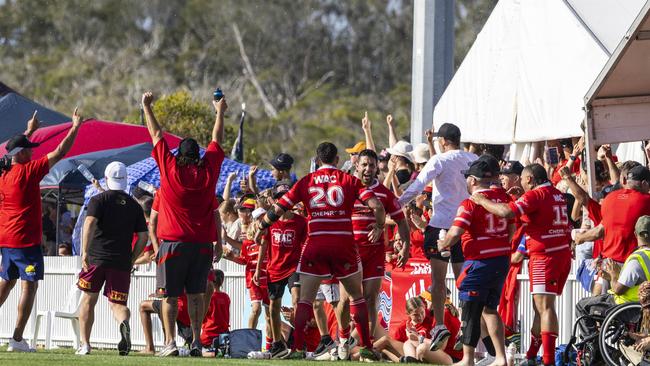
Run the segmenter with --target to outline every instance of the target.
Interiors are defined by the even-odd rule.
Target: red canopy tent
[[[77,137],[73,146],[67,157],[103,150],[120,148],[152,141],[146,127],[142,126],[118,122],[111,122],[95,120],[88,120],[82,124]],[[68,122],[62,124],[41,128],[31,136],[31,140],[42,144],[38,147],[33,149],[33,155],[32,159],[37,159],[54,150],[66,135],[71,127],[72,122]],[[181,140],[179,137],[169,133],[163,134],[170,148],[176,148]],[[5,141],[0,147],[0,153],[6,153],[5,145]]]

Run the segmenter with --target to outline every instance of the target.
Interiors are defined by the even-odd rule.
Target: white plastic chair
[[[53,319],[56,318],[68,319],[70,321],[74,335],[73,342],[74,350],[79,347],[80,340],[79,309],[82,291],[78,289],[75,281],[68,292],[68,299],[66,305],[66,311],[40,311],[36,312],[32,325],[32,336],[30,340],[30,347],[35,349],[41,324],[45,319],[45,349],[52,349],[52,342],[51,337],[53,325]]]

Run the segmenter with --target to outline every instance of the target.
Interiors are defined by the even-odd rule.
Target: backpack
[[[252,351],[260,351],[262,346],[262,332],[257,329],[238,329],[230,332],[221,334],[213,340],[213,348],[225,358],[247,358],[248,353]]]

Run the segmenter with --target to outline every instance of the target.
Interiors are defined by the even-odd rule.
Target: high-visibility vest
[[[625,262],[623,268],[632,260],[636,260],[644,271],[646,281],[650,280],[650,248],[642,248],[637,250],[628,257]],[[614,299],[616,304],[621,304],[631,302],[639,302],[639,297],[638,293],[640,285],[645,281],[641,281],[636,285],[629,288],[623,294],[619,295],[614,294]]]

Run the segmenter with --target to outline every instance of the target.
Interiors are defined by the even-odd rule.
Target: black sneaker
[[[421,361],[416,358],[409,356],[403,356],[399,359],[399,363],[422,363]]]
[[[272,343],[271,349],[270,351],[272,360],[273,359],[285,359],[289,356],[290,352],[290,351],[287,347],[284,342],[280,341]]]
[[[315,351],[314,352],[314,357],[318,357],[326,353],[329,353],[332,349],[336,347],[336,343],[333,341],[331,337],[326,337],[328,338],[321,338],[321,339]]]
[[[120,342],[118,344],[118,351],[120,356],[124,356],[128,355],[131,349],[130,327],[128,321],[123,321],[119,326],[119,330],[121,338]]]
[[[434,352],[441,349],[442,344],[450,338],[451,334],[447,328],[443,325],[436,325],[431,331],[432,340],[431,342],[430,351]]]
[[[191,357],[202,357],[202,346],[200,342],[193,342],[190,347],[190,353],[189,353]]]

